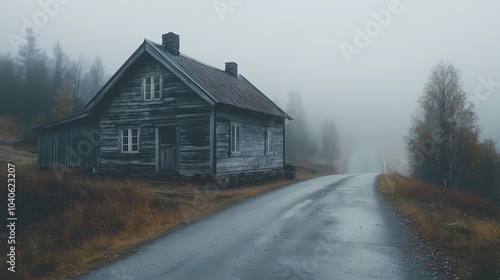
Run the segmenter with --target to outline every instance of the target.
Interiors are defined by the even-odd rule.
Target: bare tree
[[[42,115],[50,110],[53,104],[53,96],[52,83],[50,77],[49,60],[44,51],[40,50],[38,46],[37,36],[33,30],[28,28],[26,32],[26,43],[20,47],[19,53],[17,59],[19,63],[19,72],[22,79],[19,92],[16,98],[18,102],[22,105],[22,110],[18,111],[19,116],[26,120],[30,120],[36,115]]]
[[[84,73],[87,67],[86,60],[82,54],[77,59],[73,60],[70,64],[68,70],[66,74],[66,79],[70,85],[73,93],[73,98],[76,100],[82,100],[81,91],[82,91],[81,87]]]
[[[471,164],[468,160],[471,152],[478,142],[480,130],[477,124],[477,118],[472,104],[467,101],[465,92],[463,89],[460,69],[453,65],[442,61],[433,67],[427,81],[424,93],[418,102],[421,110],[418,114],[413,116],[412,124],[408,136],[404,137],[414,166],[413,176],[423,180],[450,188],[456,187],[463,179],[462,175]]]
[[[105,80],[105,69],[103,63],[103,62],[100,56],[96,56],[93,63],[90,67],[88,74],[89,90],[89,99],[93,97],[100,89],[104,84]]]
[[[38,46],[38,42],[37,35],[31,27],[26,30],[26,43],[20,47],[19,52],[18,60],[21,65],[22,76],[25,80],[29,80],[31,76],[33,69],[38,62],[40,58],[40,50]]]
[[[20,109],[20,105],[17,99],[20,86],[21,82],[18,73],[18,68],[13,58],[8,54],[4,55],[0,53],[0,98],[2,101],[0,104],[0,115],[12,115],[12,112],[18,112]]]
[[[61,92],[61,89],[64,77],[65,72],[68,66],[68,56],[64,52],[58,40],[54,45],[53,50],[53,73],[52,73],[54,93],[57,95]]]

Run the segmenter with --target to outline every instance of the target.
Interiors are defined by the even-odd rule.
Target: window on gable
[[[121,129],[120,138],[121,148],[121,152],[124,153],[138,153],[139,151],[139,129],[137,128],[128,128],[124,129]]]
[[[142,81],[143,89],[142,87],[144,101],[148,101],[161,100],[162,91],[163,83],[163,78],[160,74],[156,76],[147,76],[143,78],[143,83]]]
[[[241,127],[242,127],[241,123],[233,122],[231,122],[230,137],[230,147],[231,155],[239,154],[241,151]]]
[[[274,132],[272,128],[266,128],[266,139],[265,144],[266,142],[266,147],[265,152],[266,150],[266,155],[272,155],[274,151]]]

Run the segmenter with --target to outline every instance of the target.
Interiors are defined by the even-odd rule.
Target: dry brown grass
[[[25,129],[24,125],[21,123],[12,118],[8,117],[0,117],[0,142],[13,142],[19,140],[19,137],[24,133]]]
[[[24,149],[18,148],[11,145],[8,145],[0,144],[0,161],[3,161],[13,163],[20,165],[30,165],[36,162],[36,154],[31,152],[29,152]]]
[[[8,117],[0,117],[0,161],[2,161],[19,164],[20,165],[28,165],[33,164],[36,160],[36,153],[34,152],[35,148],[31,146],[24,144],[20,144],[19,141],[22,141],[26,133],[27,133],[26,128],[22,123],[12,118]]]
[[[461,262],[467,266],[461,270],[461,279],[498,279],[500,270],[500,209],[488,200],[465,192],[447,190],[439,187],[433,186],[394,174],[383,174],[380,181],[380,191],[395,207],[402,215],[408,218],[410,222],[423,237],[432,244],[441,245]]]
[[[221,189],[216,186],[188,181],[174,181],[162,182],[133,179],[121,179],[81,174],[77,172],[69,172],[64,175],[62,180],[52,172],[41,172],[32,166],[17,166],[17,216],[22,221],[17,229],[17,265],[16,277],[20,279],[57,279],[79,275],[131,253],[139,246],[157,238],[182,225],[211,215],[238,202],[293,182],[289,180],[278,180],[251,186],[242,186]],[[318,176],[317,172],[299,168],[298,178],[303,179]],[[0,177],[0,181],[8,181],[4,172]],[[6,196],[5,189],[1,188],[0,197]],[[0,166],[7,166],[3,161]],[[0,261],[5,261],[5,254]]]

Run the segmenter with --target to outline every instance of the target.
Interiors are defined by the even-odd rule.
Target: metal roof
[[[40,126],[33,128],[34,131],[38,131],[56,127],[63,125],[69,124],[79,120],[85,119],[86,118],[92,116],[92,113],[82,113],[77,115],[68,117],[63,119],[44,124]]]
[[[203,63],[183,54],[177,56],[171,54],[161,45],[145,39],[143,43],[122,66],[93,98],[89,102],[85,107],[85,110],[90,111],[94,108],[119,79],[123,77],[124,72],[144,53],[147,52],[178,77],[203,98],[213,105],[218,103],[265,114],[290,119],[290,117],[265,95],[246,79],[241,75],[234,77],[222,70]]]
[[[269,115],[287,118],[290,119],[290,117],[265,95],[246,79],[241,75],[234,77],[222,70],[203,63],[183,54],[178,56],[172,55],[161,45],[146,40],[162,57],[184,72],[190,79],[198,85],[213,98],[215,102]]]

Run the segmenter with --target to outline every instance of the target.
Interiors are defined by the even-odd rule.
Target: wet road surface
[[[216,215],[181,229],[143,248],[136,254],[96,271],[79,279],[181,279],[185,280],[206,279],[222,280],[269,279],[428,279],[431,272],[404,245],[409,238],[399,217],[381,199],[376,189],[377,173],[356,175],[336,175],[318,178],[281,188],[230,208]]]

